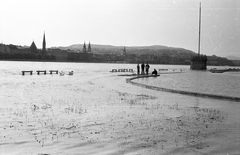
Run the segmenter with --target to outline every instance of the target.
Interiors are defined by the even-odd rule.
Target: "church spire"
[[[44,60],[46,53],[46,45],[45,32],[44,33],[42,47],[42,59]]]
[[[44,31],[43,42],[43,47],[42,45],[43,49],[46,49],[46,44],[45,33]]]
[[[83,51],[85,54],[87,52],[86,47],[85,41],[84,40]]]
[[[91,51],[91,45],[89,40],[88,50],[89,54]]]

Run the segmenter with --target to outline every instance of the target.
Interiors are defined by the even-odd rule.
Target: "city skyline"
[[[61,1],[53,0],[46,1],[30,0],[24,0],[20,1],[14,0],[0,0],[2,7],[0,11],[0,42],[6,44],[26,45],[30,46],[33,40],[38,47],[41,47],[43,33],[45,32],[47,40],[47,48],[57,46],[68,46],[74,44],[81,44],[84,42],[89,42],[96,44],[119,46],[144,46],[159,45],[189,49],[197,53],[198,43],[198,27],[199,3],[202,2],[202,18],[201,41],[201,54],[224,56],[232,55],[240,57],[240,47],[239,43],[240,33],[240,23],[239,19],[240,13],[240,2],[233,0],[226,1],[222,0],[174,0],[170,1],[164,0],[162,1],[154,0],[76,0]]]

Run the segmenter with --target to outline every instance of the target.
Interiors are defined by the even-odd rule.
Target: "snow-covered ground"
[[[140,154],[144,155],[149,154],[187,154],[191,155],[196,154],[240,154],[240,125],[239,102],[234,102],[204,98],[200,98],[145,89],[126,83],[126,77],[110,73],[92,73],[76,73],[72,76],[46,75],[18,76],[2,79],[0,87],[0,154],[5,155],[11,154],[18,155],[41,155],[45,154],[58,155],[104,154],[108,155],[123,154]]]

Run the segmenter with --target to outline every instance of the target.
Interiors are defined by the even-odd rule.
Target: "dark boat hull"
[[[228,69],[214,69],[208,70],[212,73],[218,73],[231,72],[240,72],[240,69],[238,69],[232,68],[234,69],[230,68]]]

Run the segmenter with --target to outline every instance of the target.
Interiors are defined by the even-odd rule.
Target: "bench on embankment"
[[[133,69],[111,69],[113,70],[109,72],[133,72]]]
[[[58,70],[49,70],[50,74],[56,73],[57,74],[58,74]]]
[[[31,76],[33,72],[34,71],[21,71],[23,76],[24,75],[26,74],[24,73],[30,73]]]
[[[45,76],[46,74],[46,70],[40,70],[36,71],[39,76],[40,73],[44,73]]]

